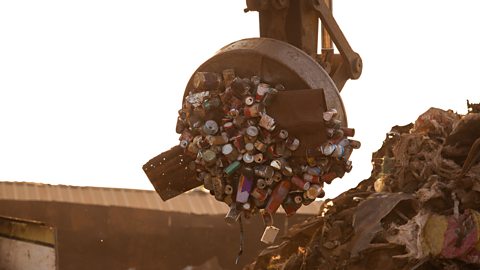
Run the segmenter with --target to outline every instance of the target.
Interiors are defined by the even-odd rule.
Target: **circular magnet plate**
[[[233,68],[238,76],[243,77],[249,77],[256,75],[266,82],[281,82],[288,90],[303,89],[323,89],[326,101],[327,109],[335,108],[338,112],[338,119],[342,121],[342,125],[347,126],[347,122],[346,113],[339,93],[334,83],[327,73],[314,59],[298,48],[285,42],[268,38],[250,38],[234,42],[220,49],[215,55],[200,66],[196,71],[205,71],[221,73],[224,69]],[[185,92],[185,97],[193,87],[193,74],[187,85]]]

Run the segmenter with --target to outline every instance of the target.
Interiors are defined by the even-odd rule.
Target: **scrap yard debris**
[[[197,72],[193,78],[193,88],[185,98],[182,108],[179,112],[176,132],[180,134],[180,145],[186,154],[193,158],[188,167],[195,171],[197,180],[219,201],[231,206],[225,220],[230,223],[236,222],[242,214],[247,218],[261,210],[267,229],[262,239],[265,243],[272,243],[278,231],[273,225],[272,216],[281,205],[288,215],[293,215],[303,205],[308,205],[318,197],[324,197],[323,185],[351,170],[352,165],[349,158],[353,150],[360,147],[360,142],[346,138],[354,135],[354,130],[342,126],[341,122],[336,119],[337,112],[334,108],[322,112],[320,120],[324,126],[325,141],[317,139],[318,144],[308,149],[302,140],[303,128],[297,122],[295,129],[289,129],[288,117],[294,109],[279,100],[291,98],[284,86],[278,82],[271,85],[264,82],[257,76],[246,78],[236,77],[234,69],[225,69],[222,75],[212,72]]]
[[[187,89],[177,120],[176,132],[180,134],[180,141],[179,145],[149,161],[143,168],[147,175],[162,198],[166,200],[196,186],[203,185],[216,199],[229,205],[230,209],[225,218],[228,223],[238,222],[241,216],[248,218],[260,212],[266,226],[262,241],[272,244],[279,230],[273,226],[273,216],[281,205],[288,215],[293,215],[303,205],[307,205],[324,196],[323,185],[341,177],[352,169],[352,163],[349,158],[353,150],[360,148],[360,142],[352,139],[355,131],[337,118],[338,113],[335,108],[326,108],[325,96],[322,89],[287,89],[278,81],[267,82],[258,76],[239,77],[233,69],[225,69],[222,73],[208,72],[196,72],[192,78],[191,89]]]
[[[291,228],[281,244],[265,249],[254,262],[244,269],[347,269],[352,270],[377,269],[406,270],[447,269],[451,270],[470,269],[480,269],[480,115],[477,106],[468,103],[469,113],[465,115],[433,108],[421,115],[413,124],[393,127],[387,135],[382,147],[372,157],[373,170],[370,178],[362,182],[356,187],[345,192],[334,199],[325,201],[318,216],[309,219]]]

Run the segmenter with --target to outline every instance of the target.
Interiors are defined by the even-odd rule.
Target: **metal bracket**
[[[277,39],[292,44],[305,52],[320,63],[334,81],[339,91],[341,90],[348,79],[358,79],[361,74],[363,65],[361,57],[355,52],[352,49],[332,14],[332,0],[246,0],[247,6],[246,11],[259,11],[260,36]],[[319,17],[321,21],[322,52],[318,55],[318,43]],[[333,42],[339,50],[340,54],[334,54],[333,49]]]

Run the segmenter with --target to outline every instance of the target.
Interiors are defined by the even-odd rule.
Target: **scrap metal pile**
[[[184,150],[184,154],[194,159],[188,166],[190,170],[195,170],[197,179],[219,200],[231,206],[226,218],[227,222],[236,222],[242,213],[247,218],[261,210],[267,225],[271,225],[271,217],[281,205],[288,215],[292,215],[303,205],[308,205],[318,197],[324,197],[323,185],[351,170],[351,162],[349,158],[354,148],[360,147],[360,142],[346,138],[354,135],[354,130],[344,127],[340,121],[336,119],[337,110],[331,109],[323,112],[320,120],[326,127],[326,141],[314,148],[305,149],[300,146],[304,143],[292,134],[298,134],[300,130],[289,130],[274,119],[275,113],[267,113],[267,109],[278,97],[281,93],[290,92],[277,82],[274,87],[262,81],[260,77],[242,78],[236,76],[234,69],[225,69],[222,74],[211,72],[196,72],[193,78],[193,88],[185,98],[179,114],[176,131],[180,134],[180,145]],[[293,109],[284,104],[280,109],[283,114],[290,114]]]
[[[393,127],[382,146],[372,157],[373,170],[370,178],[332,200],[326,200],[318,216],[292,227],[281,244],[265,249],[247,269],[347,269],[351,270],[378,269],[456,269],[480,269],[480,165],[478,161],[480,154],[480,106],[469,104],[470,112],[466,115],[459,115],[453,112],[432,108],[420,116],[414,124]]]

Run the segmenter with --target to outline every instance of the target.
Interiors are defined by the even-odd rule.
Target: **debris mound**
[[[466,116],[432,107],[417,119],[415,123],[403,126],[394,126],[387,135],[382,147],[372,155],[373,170],[371,176],[356,187],[345,192],[334,199],[325,201],[318,216],[309,219],[291,228],[280,245],[267,247],[255,261],[244,269],[347,269],[351,270],[376,269],[418,269],[480,269],[480,149],[480,112],[471,108]]]

